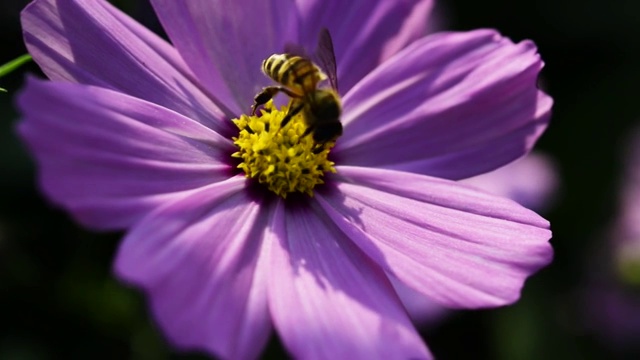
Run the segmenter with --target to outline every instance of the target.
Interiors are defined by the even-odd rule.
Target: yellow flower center
[[[238,167],[243,170],[248,178],[256,179],[261,183],[266,185],[269,190],[284,198],[290,193],[295,192],[305,193],[312,197],[314,186],[324,183],[323,178],[325,172],[335,173],[334,163],[328,160],[327,157],[333,144],[316,145],[311,135],[301,137],[307,127],[302,114],[297,115],[283,128],[279,127],[288,110],[288,106],[283,106],[279,111],[270,100],[260,112],[263,114],[253,116],[243,115],[233,121],[239,129],[239,136],[232,138],[240,150],[231,155],[242,160]]]

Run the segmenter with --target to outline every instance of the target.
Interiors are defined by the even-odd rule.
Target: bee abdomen
[[[319,69],[309,60],[303,57],[289,54],[274,54],[262,62],[262,71],[275,81],[289,88],[297,90],[303,93],[314,90],[319,81],[322,79]]]

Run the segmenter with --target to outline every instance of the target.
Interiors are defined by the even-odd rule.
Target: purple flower
[[[409,319],[389,280],[398,281],[447,307],[464,308],[499,306],[517,301],[525,278],[552,260],[548,222],[515,202],[481,192],[453,181],[490,171],[526,154],[547,125],[552,100],[535,87],[542,63],[532,42],[513,43],[492,30],[444,33],[424,36],[431,1],[210,1],[155,0],[153,4],[173,47],[103,1],[34,1],[21,15],[28,50],[52,81],[30,79],[18,102],[25,116],[18,129],[37,160],[43,192],[87,227],[98,229],[128,229],[114,264],[117,276],[146,290],[154,316],[168,338],[176,347],[203,349],[224,358],[255,358],[274,327],[295,358],[431,358]],[[311,137],[299,138],[305,126],[300,116],[286,129],[276,130],[285,109],[272,108],[261,117],[246,117],[255,93],[271,82],[260,73],[260,61],[291,43],[312,50],[323,27],[332,33],[337,59],[344,130],[327,160],[329,149],[310,155]],[[303,187],[284,199],[270,191],[284,178]],[[311,163],[323,169],[312,181],[302,176],[317,170]],[[275,158],[283,161],[272,167],[259,167]],[[257,174],[249,180],[237,165]]]
[[[599,335],[615,348],[621,349],[637,347],[640,341],[640,176],[640,128],[632,132],[629,143],[624,155],[625,170],[623,174],[618,197],[618,208],[617,215],[613,223],[607,231],[600,247],[594,251],[593,258],[588,261],[590,282],[586,290],[584,307],[586,324],[593,332]]]
[[[625,170],[622,183],[620,187],[619,202],[619,215],[613,229],[614,246],[618,249],[617,258],[622,261],[626,258],[631,261],[634,260],[640,262],[640,128],[633,131],[628,142],[628,147],[624,156]]]
[[[493,194],[509,198],[528,208],[539,211],[544,210],[553,202],[553,195],[557,192],[559,185],[559,180],[555,166],[551,159],[546,155],[534,152],[503,167],[481,175],[462,180],[462,183],[477,187]]]

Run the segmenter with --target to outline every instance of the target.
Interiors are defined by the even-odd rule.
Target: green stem
[[[0,78],[14,71],[27,62],[32,60],[32,56],[28,54],[24,54],[15,59],[10,61],[7,63],[0,66]],[[3,88],[0,88],[0,92],[7,92],[7,90]]]
[[[12,60],[5,64],[0,66],[0,77],[4,76],[15,70],[24,64],[32,59],[31,55],[27,54],[25,54],[13,60]]]

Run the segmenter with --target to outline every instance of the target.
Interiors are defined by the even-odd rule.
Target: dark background
[[[497,0],[454,0],[439,3],[447,29],[464,30],[486,27],[496,28],[514,40],[534,39],[546,64],[542,78],[543,87],[555,98],[554,114],[550,127],[536,147],[555,158],[563,185],[554,205],[545,215],[551,221],[554,234],[552,242],[556,252],[554,263],[527,282],[521,301],[514,306],[498,309],[454,313],[437,326],[422,331],[437,358],[447,359],[467,357],[493,359],[640,358],[640,332],[623,337],[609,333],[601,323],[607,316],[594,300],[602,283],[616,288],[619,282],[610,269],[606,229],[618,213],[618,191],[623,172],[625,141],[640,119],[638,85],[640,81],[640,0],[597,1],[593,0],[553,0],[531,1]],[[0,96],[0,359],[125,358],[140,359],[199,358],[198,354],[176,354],[166,345],[148,315],[140,294],[117,283],[110,274],[111,260],[121,234],[97,234],[78,228],[64,212],[54,209],[40,196],[35,184],[34,166],[15,135],[14,128],[18,117],[13,106],[13,97],[20,87],[25,72],[38,73],[37,66],[32,64],[0,80],[0,86],[10,91]],[[0,64],[26,52],[22,44],[18,14],[27,1],[0,0]],[[114,3],[150,27],[158,29],[147,4],[127,0]],[[266,357],[283,357],[283,350],[275,338],[264,353]],[[628,300],[640,303],[639,290],[620,285],[619,289]],[[627,315],[640,319],[639,305],[639,312]]]

